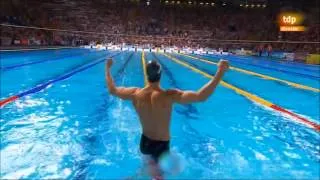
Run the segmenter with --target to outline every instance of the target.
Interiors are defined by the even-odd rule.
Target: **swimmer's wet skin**
[[[212,94],[222,78],[224,74],[229,68],[229,63],[225,60],[220,60],[219,65],[218,63],[219,68],[215,76],[206,84],[202,88],[195,92],[193,91],[182,91],[178,89],[173,89],[165,90],[160,87],[161,71],[162,73],[161,66],[157,61],[150,61],[146,64],[145,71],[147,78],[147,83],[144,88],[130,87],[117,87],[114,82],[110,72],[110,69],[113,63],[112,59],[109,59],[106,64],[106,79],[109,93],[122,99],[132,101],[136,111],[138,114],[143,131],[140,142],[140,149],[141,153],[150,157],[147,164],[152,165],[150,175],[154,177],[162,178],[158,164],[159,158],[166,153],[170,151],[170,134],[169,130],[172,107],[173,103],[185,104],[205,101]]]

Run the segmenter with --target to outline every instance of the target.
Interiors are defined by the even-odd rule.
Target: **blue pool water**
[[[106,89],[103,58],[115,55],[112,71],[116,85],[144,87],[144,78],[140,52],[112,52],[81,49],[66,49],[62,50],[50,50],[15,52],[1,52],[1,100],[48,82],[55,82],[36,92],[28,94],[1,108],[1,144],[0,148],[1,162],[0,177],[13,179],[18,178],[119,179],[123,179],[137,173],[142,165],[141,157],[138,147],[141,130],[138,118],[131,103],[111,96]],[[171,143],[172,153],[178,155],[182,170],[178,175],[166,174],[165,178],[188,179],[231,178],[250,179],[254,178],[273,179],[293,178],[316,179],[320,176],[320,159],[319,132],[293,121],[255,103],[231,90],[219,85],[215,92],[206,102],[186,105],[175,105],[172,117],[171,130]],[[319,124],[319,93],[294,88],[283,84],[230,70],[225,75],[224,80],[229,83],[274,103]],[[223,57],[230,60],[231,65],[237,67],[310,86],[320,89],[318,78],[314,77],[315,73],[306,72],[300,68],[310,68],[316,73],[319,67],[295,64],[283,64],[279,66],[247,57]],[[162,65],[163,69],[161,84],[163,88],[179,88],[185,90],[196,90],[209,80],[206,77],[178,64],[161,54],[153,53],[145,53],[145,60],[157,59]],[[214,74],[217,69],[214,65],[203,63],[181,55],[171,54],[176,58],[210,74]],[[212,61],[217,61],[219,57],[201,56]],[[258,67],[242,63],[259,63]],[[278,71],[277,68],[284,68],[290,72]],[[52,81],[60,77],[68,77],[57,81]]]

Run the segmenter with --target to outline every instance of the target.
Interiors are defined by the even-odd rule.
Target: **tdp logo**
[[[296,23],[297,22],[297,18],[293,16],[283,16],[282,18],[282,22],[285,24],[291,24],[292,25]]]
[[[305,27],[302,25],[304,21],[304,16],[302,13],[296,12],[283,12],[278,15],[278,21],[280,29],[280,31],[305,31]]]

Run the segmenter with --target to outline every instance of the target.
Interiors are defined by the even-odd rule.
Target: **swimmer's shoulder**
[[[166,95],[168,96],[172,96],[182,93],[182,91],[178,89],[169,89],[165,91]]]
[[[146,87],[143,88],[138,88],[135,93],[135,95],[142,96],[144,96],[153,92],[148,88]]]
[[[138,95],[144,92],[145,90],[145,88],[136,88],[135,91],[135,95]]]

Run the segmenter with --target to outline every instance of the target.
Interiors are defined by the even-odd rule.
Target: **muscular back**
[[[168,93],[161,89],[154,89],[146,87],[137,91],[133,100],[134,107],[137,112],[139,116],[143,131],[144,135],[155,140],[161,140],[166,141],[170,139],[169,127],[170,123],[172,107],[172,101]]]

